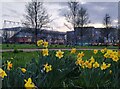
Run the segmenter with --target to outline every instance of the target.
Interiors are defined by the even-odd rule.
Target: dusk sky
[[[107,12],[111,17],[113,27],[114,26],[116,26],[118,21],[117,18],[118,20],[118,2],[82,2],[81,5],[82,6],[86,8],[88,12],[89,16],[89,20],[92,22],[88,25],[91,26],[98,27],[102,27],[103,22],[103,18]],[[45,9],[46,7],[48,14],[52,17],[49,19],[53,19],[53,20],[49,25],[49,27],[53,29],[53,30],[60,31],[64,31],[64,32],[72,30],[73,29],[69,29],[63,24],[67,24],[70,27],[72,28],[70,24],[68,23],[67,22],[64,16],[64,13],[67,12],[68,9],[67,4],[66,2],[48,2],[44,3],[44,5]],[[0,10],[2,14],[2,18],[1,17],[0,19],[2,19],[2,22],[5,20],[8,20],[18,22],[22,22],[20,21],[24,20],[23,16],[25,13],[25,4],[26,6],[27,2],[2,2],[2,11]],[[6,27],[12,27],[12,23],[10,26],[10,24],[6,24],[6,26],[4,25]],[[1,28],[4,26],[0,25],[0,29]],[[15,26],[20,26],[18,25],[17,25]]]

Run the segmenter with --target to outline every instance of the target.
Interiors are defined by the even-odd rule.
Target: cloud
[[[118,7],[117,2],[85,2],[81,3],[82,4],[80,5],[86,8],[87,8],[88,14],[89,14],[89,18],[91,21],[92,22],[91,25],[97,27],[101,27],[102,25],[103,18],[106,13],[110,14],[112,21],[113,19],[112,23],[115,25],[117,24],[116,19],[117,21],[118,9],[117,11]],[[67,3],[65,2],[59,2],[55,1],[57,2],[45,2],[44,5],[47,10],[48,14],[50,14],[52,20],[53,19],[54,19],[52,23],[50,23],[52,28],[53,27],[55,30],[62,31],[66,31],[70,30],[63,24],[68,22],[65,19],[64,15],[67,11],[68,10]],[[19,0],[11,0],[14,2],[6,2],[2,4],[3,8],[2,6],[2,13],[3,19],[9,19],[7,20],[18,21],[23,20],[23,15],[25,12],[25,6],[26,2],[27,1],[23,0],[20,2],[16,2]],[[29,1],[31,0],[26,0]]]

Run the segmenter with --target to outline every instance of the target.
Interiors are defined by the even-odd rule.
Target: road
[[[37,51],[41,51],[43,49],[17,49],[20,51],[28,52]],[[0,49],[0,52],[11,52],[15,50],[13,49],[2,49],[4,50]],[[91,48],[82,48],[80,49],[76,49],[79,50],[95,50]],[[72,50],[70,49],[48,49],[52,51],[53,50]],[[101,50],[101,48],[96,49],[99,50]],[[115,50],[117,49],[113,49],[111,50]]]

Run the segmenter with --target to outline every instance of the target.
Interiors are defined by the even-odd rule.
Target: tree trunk
[[[81,29],[81,46],[83,46],[83,30],[82,32],[83,28],[82,30],[83,26]]]
[[[37,47],[37,2],[35,2],[36,6],[35,4],[35,43]]]
[[[77,45],[77,35],[75,31],[75,26],[74,28],[74,32],[75,40],[74,45]]]

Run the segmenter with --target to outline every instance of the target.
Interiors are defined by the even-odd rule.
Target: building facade
[[[118,36],[117,33],[118,35],[118,30],[115,28],[110,28],[106,30],[105,28],[101,28],[87,27],[78,27],[73,31],[69,31],[66,33],[67,37],[67,44],[70,45],[105,45],[106,43],[108,44],[112,44],[110,45],[114,44],[117,44],[118,40]]]
[[[38,28],[37,36],[37,40],[40,40],[41,39],[49,42],[49,44],[65,44],[65,33],[63,32],[54,31],[43,29],[39,30]],[[34,43],[36,38],[35,34],[34,33],[34,29],[30,28],[22,28],[19,32],[15,34],[10,38],[9,37],[9,42],[12,43]]]

